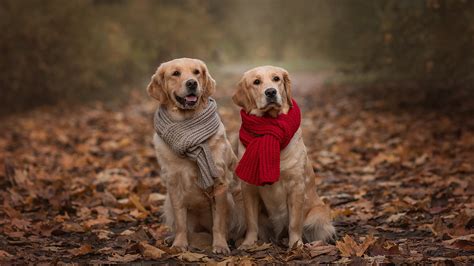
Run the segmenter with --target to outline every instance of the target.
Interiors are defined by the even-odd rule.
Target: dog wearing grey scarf
[[[167,189],[167,193],[164,206],[164,216],[167,223],[174,231],[174,238],[172,246],[182,251],[187,250],[190,242],[187,238],[194,233],[207,232],[212,234],[212,249],[214,253],[228,254],[230,251],[227,243],[228,237],[236,239],[245,233],[245,223],[243,215],[243,207],[239,181],[233,174],[237,159],[226,136],[225,128],[217,113],[216,102],[210,97],[216,89],[216,85],[206,66],[201,60],[185,58],[180,58],[161,64],[152,77],[147,89],[149,95],[158,101],[159,105],[155,114],[154,123],[155,133],[153,139],[158,163],[161,169],[160,176]]]

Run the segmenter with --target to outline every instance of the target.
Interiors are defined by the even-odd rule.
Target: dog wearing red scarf
[[[289,249],[304,242],[310,242],[318,240],[329,241],[335,236],[335,230],[331,221],[331,211],[319,197],[316,191],[315,176],[303,140],[300,126],[301,120],[301,113],[297,104],[291,97],[291,84],[287,70],[278,67],[268,66],[263,66],[249,70],[244,74],[232,99],[234,103],[242,108],[241,113],[242,123],[239,135],[238,157],[240,161],[236,169],[237,176],[244,181],[242,187],[246,217],[247,230],[245,238],[239,248],[244,249],[253,245],[259,237],[262,241],[277,240],[287,236]]]

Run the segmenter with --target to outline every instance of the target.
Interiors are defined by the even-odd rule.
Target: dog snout
[[[191,91],[195,91],[197,87],[198,84],[196,80],[194,79],[191,79],[187,80],[185,84],[187,89]]]
[[[269,98],[274,98],[276,96],[277,92],[278,91],[274,88],[269,88],[267,89],[266,89],[264,93],[265,93],[265,95]]]

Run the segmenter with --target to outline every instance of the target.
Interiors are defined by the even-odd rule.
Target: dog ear
[[[199,60],[198,60],[201,66],[201,76],[203,80],[203,87],[204,91],[203,96],[205,98],[209,97],[215,93],[216,89],[216,83],[215,81],[210,74],[208,69],[206,65],[203,61]]]
[[[164,74],[163,65],[160,65],[154,75],[152,75],[151,80],[147,88],[147,91],[150,97],[154,98],[159,102],[162,104],[166,104],[168,97],[163,85],[164,83]]]
[[[232,97],[233,103],[243,108],[246,112],[250,112],[251,110],[252,105],[252,101],[248,91],[246,83],[245,78],[242,78],[239,82],[237,86],[237,90],[236,91]]]
[[[291,107],[293,106],[292,102],[291,89],[292,91],[291,84],[291,80],[289,79],[289,75],[287,71],[283,69],[283,75],[284,89],[286,96],[286,100],[289,106]]]

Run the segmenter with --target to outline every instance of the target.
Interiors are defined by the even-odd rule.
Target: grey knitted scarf
[[[198,186],[204,189],[211,187],[214,183],[214,178],[217,177],[217,170],[208,145],[206,141],[217,132],[221,120],[218,115],[216,101],[209,97],[209,103],[205,109],[191,118],[181,121],[173,121],[169,116],[165,109],[160,108],[155,112],[154,121],[154,128],[157,133],[171,148],[174,152],[183,157],[187,157],[196,162],[199,169],[199,173],[197,182]]]

